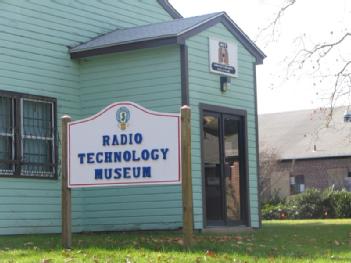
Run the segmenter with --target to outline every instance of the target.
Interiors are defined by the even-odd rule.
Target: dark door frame
[[[203,136],[203,120],[204,112],[210,112],[224,115],[228,115],[241,118],[243,126],[243,137],[244,143],[242,156],[243,154],[244,160],[243,159],[244,166],[242,173],[244,178],[243,183],[245,190],[244,196],[246,200],[243,201],[244,212],[243,217],[244,224],[250,227],[251,226],[250,209],[249,181],[248,168],[248,141],[247,118],[247,110],[236,109],[215,105],[199,103],[200,117],[200,126],[201,162],[202,189],[203,209],[203,227],[206,228],[207,227],[206,204],[206,192],[205,177],[204,152],[204,148],[202,140]],[[220,141],[220,148],[223,149],[223,141]]]

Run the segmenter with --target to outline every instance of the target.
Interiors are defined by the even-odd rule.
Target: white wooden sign
[[[128,185],[173,184],[179,184],[181,180],[180,157],[180,115],[155,112],[146,109],[132,102],[119,102],[111,105],[95,115],[85,119],[69,123],[68,128],[68,187],[73,188],[107,186]]]
[[[210,37],[209,41],[209,45],[210,55],[209,53],[210,61],[210,72],[222,75],[233,77],[238,77],[238,49],[236,44],[231,42],[212,39]]]

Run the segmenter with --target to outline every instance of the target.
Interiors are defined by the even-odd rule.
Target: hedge
[[[303,193],[289,197],[288,199],[278,202],[275,196],[271,202],[264,203],[262,207],[262,218],[266,220],[275,219],[309,219],[332,218],[351,218],[351,192],[347,192],[346,190],[336,191],[329,189],[322,191],[315,189],[308,189]]]

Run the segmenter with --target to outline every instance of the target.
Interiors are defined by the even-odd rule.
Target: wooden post
[[[67,131],[68,123],[71,122],[71,117],[66,115],[61,118],[62,124],[62,156],[61,160],[62,166],[62,246],[66,249],[70,249],[72,245],[72,240],[71,217],[71,190],[68,186],[68,166],[67,161],[68,157],[67,153],[68,145],[68,136]]]
[[[181,109],[181,145],[182,167],[182,187],[183,209],[183,225],[184,245],[187,249],[191,246],[193,234],[193,208],[192,187],[191,164],[191,111],[190,107],[185,105]]]

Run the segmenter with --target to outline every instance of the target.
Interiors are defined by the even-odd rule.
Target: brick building
[[[281,197],[302,192],[309,188],[325,189],[332,186],[336,189],[340,189],[345,188],[350,190],[351,172],[351,124],[348,118],[349,109],[346,107],[336,107],[330,115],[330,110],[322,109],[266,114],[259,116],[260,151],[261,155],[261,175],[262,189],[266,197],[278,192]]]

